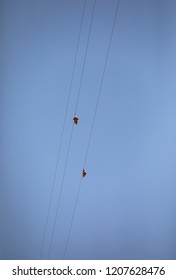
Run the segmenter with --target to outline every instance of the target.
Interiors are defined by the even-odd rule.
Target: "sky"
[[[176,19],[175,15],[176,5],[175,0],[121,0],[115,24],[101,91],[100,86],[111,33],[117,0],[97,0],[95,8],[85,61],[85,55],[94,0],[87,0],[83,20],[69,103],[65,121],[63,137],[50,209],[49,204],[69,92],[84,3],[84,0],[15,0],[0,0],[0,6],[0,151],[0,259],[63,259],[65,247],[66,249],[65,259],[176,259],[176,171],[176,133],[175,129],[176,113],[176,84],[175,80],[176,62]],[[85,167],[87,175],[81,182],[81,186],[67,247],[67,240],[92,125],[99,91],[100,96]],[[78,93],[82,74],[83,74],[78,105],[76,112],[79,118],[79,125],[73,127],[73,134],[70,138]],[[58,200],[59,207],[56,215]],[[54,234],[51,242],[53,227]],[[46,221],[47,225],[44,237]],[[61,187],[62,191],[59,202]]]

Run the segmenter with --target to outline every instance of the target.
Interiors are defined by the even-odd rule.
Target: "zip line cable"
[[[89,29],[88,38],[86,46],[85,54],[84,58],[83,67],[82,69],[80,82],[79,87],[78,93],[77,100],[75,108],[75,115],[77,110],[77,109],[80,95],[82,83],[84,71],[85,70],[85,66],[87,55],[88,48],[90,39],[90,37],[92,26],[94,14],[96,2],[96,0],[94,0],[94,3],[92,12],[91,21]]]
[[[64,133],[66,120],[67,116],[69,103],[71,94],[72,87],[75,70],[76,63],[77,59],[78,52],[80,41],[81,34],[83,22],[84,14],[85,12],[86,0],[84,2],[83,9],[82,13],[80,26],[78,38],[76,49],[76,51],[73,65],[73,69],[71,77],[70,87],[69,88],[69,92],[66,105],[66,109],[65,111],[63,124],[62,128],[61,135],[58,152],[57,155],[56,166],[55,168],[53,181],[52,186],[49,203],[46,220],[42,241],[42,244],[40,254],[40,258],[41,260],[43,250],[46,233],[47,225],[48,225],[49,215],[51,207],[51,203],[53,195],[56,178],[56,177],[60,156]]]
[[[70,137],[69,144],[67,152],[65,165],[64,167],[64,171],[62,179],[61,186],[60,190],[59,195],[57,206],[56,212],[54,220],[54,224],[51,237],[50,242],[49,248],[48,259],[50,258],[51,249],[54,235],[56,224],[58,213],[59,208],[62,194],[64,181],[67,165],[71,144],[72,139],[73,131],[74,124],[72,124],[72,127]]]
[[[109,43],[106,57],[104,67],[101,81],[98,95],[96,105],[94,114],[93,118],[92,125],[91,129],[88,143],[86,153],[84,162],[83,167],[84,168],[86,164],[87,158],[88,153],[90,145],[92,135],[95,121],[96,116],[99,102],[102,89],[102,87],[106,70],[107,63],[109,55],[112,39],[114,31],[117,15],[119,7],[120,0],[118,0],[115,14],[112,28],[111,32],[110,39]]]
[[[56,212],[54,220],[54,224],[51,238],[49,247],[49,251],[48,258],[50,257],[51,249],[54,236],[54,235],[56,224],[59,208],[62,194],[64,181],[65,177],[65,176],[67,165],[70,149],[72,139],[73,131],[73,124],[72,129],[70,136],[69,145],[67,153],[66,159],[63,176],[62,180],[61,187],[58,200]],[[88,36],[87,41],[85,53],[82,70],[81,73],[80,83],[77,97],[75,111],[75,113],[78,105],[80,93],[82,82],[85,66],[85,65],[87,54],[90,38],[91,31],[95,8],[96,0],[94,0],[94,3],[92,11],[91,20],[89,28]]]
[[[75,204],[73,211],[72,217],[71,220],[68,234],[66,242],[66,244],[64,252],[63,259],[65,259],[65,257],[67,250],[69,240],[70,236],[73,223],[74,218],[77,205],[79,195],[81,187],[82,179],[82,175],[81,177],[77,193]]]
[[[120,0],[118,0],[115,14],[112,27],[109,44],[108,46],[107,53],[105,60],[102,77],[98,94],[95,110],[92,123],[90,134],[89,138],[86,152],[85,157],[83,168],[85,166],[90,145],[91,139],[95,121],[97,111],[101,93],[103,83],[106,69],[108,59],[111,45],[113,35],[116,21],[117,16],[119,8]],[[81,178],[77,193],[75,204],[73,211],[70,225],[67,238],[66,244],[64,252],[63,259],[65,259],[66,254],[68,247],[68,245],[72,228],[74,218],[76,210],[81,187],[82,181],[82,176]]]

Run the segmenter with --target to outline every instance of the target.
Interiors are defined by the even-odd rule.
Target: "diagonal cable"
[[[78,105],[81,88],[83,77],[86,61],[88,49],[90,38],[91,31],[92,27],[93,20],[95,8],[96,0],[94,0],[94,2],[91,16],[91,20],[89,28],[87,41],[85,53],[84,58],[83,65],[81,73],[80,83],[77,97],[75,111],[75,113]],[[49,247],[49,251],[48,258],[50,257],[52,244],[53,241],[56,224],[58,214],[60,203],[62,192],[65,176],[66,169],[67,165],[67,161],[69,154],[71,142],[72,136],[72,131],[71,133],[69,145],[65,167],[63,178],[62,177],[61,190],[59,196],[56,212],[55,218],[54,221],[54,225],[51,238]]]
[[[56,164],[54,174],[53,183],[52,181],[52,186],[49,203],[46,220],[44,228],[44,231],[42,240],[42,244],[40,252],[40,260],[42,257],[42,255],[44,244],[46,234],[47,224],[48,226],[49,214],[51,209],[51,205],[54,189],[56,178],[58,166],[59,161],[60,157],[61,149],[62,145],[65,126],[68,110],[69,103],[71,94],[73,81],[75,70],[76,63],[77,59],[78,51],[80,40],[81,33],[83,22],[84,14],[85,12],[86,0],[84,2],[83,9],[82,13],[80,26],[78,38],[76,49],[75,57],[74,59],[73,68],[69,90],[68,98],[67,99],[66,108],[64,116],[63,126],[62,127],[61,136],[59,144],[59,148],[58,150]]]
[[[88,49],[89,45],[90,37],[92,26],[94,14],[96,2],[96,0],[94,0],[93,8],[91,17],[91,21],[89,29],[88,37],[86,47],[84,59],[83,63],[83,67],[82,69],[80,82],[79,87],[77,99],[75,109],[75,115],[76,113],[79,101],[80,94],[82,85],[83,78],[85,67],[87,56]]]
[[[77,205],[79,195],[81,187],[82,181],[82,177],[81,177],[79,185],[77,192],[77,194],[75,204],[72,215],[70,225],[68,234],[66,242],[65,250],[64,251],[63,259],[65,259],[65,257],[67,250],[69,240],[70,236],[73,223],[74,218]]]
[[[72,124],[71,134],[70,135],[69,144],[66,157],[66,161],[65,163],[63,175],[62,179],[61,186],[60,190],[59,195],[57,206],[56,212],[54,220],[54,224],[51,237],[49,247],[48,260],[50,257],[52,244],[55,230],[57,220],[58,212],[60,204],[63,188],[64,181],[67,165],[69,155],[71,144],[73,132],[74,124]]]
[[[97,111],[101,93],[102,89],[102,87],[106,70],[107,64],[108,59],[111,45],[113,35],[115,27],[115,25],[119,8],[120,0],[118,0],[117,3],[116,9],[113,22],[110,38],[106,56],[103,70],[102,77],[98,94],[96,105],[93,118],[90,134],[86,151],[85,158],[83,166],[84,168],[86,163],[90,145],[95,121]],[[81,178],[78,189],[76,198],[75,205],[73,211],[70,225],[66,242],[66,245],[64,251],[64,252],[63,258],[64,260],[67,252],[70,236],[74,219],[77,206],[82,182],[82,178]]]

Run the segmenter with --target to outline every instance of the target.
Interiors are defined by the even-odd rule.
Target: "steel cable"
[[[100,86],[97,99],[94,113],[90,134],[86,151],[85,156],[83,167],[84,168],[86,163],[90,145],[95,121],[97,111],[101,93],[102,89],[102,87],[106,70],[111,44],[114,31],[116,20],[119,8],[120,0],[118,0],[117,3],[116,9],[113,22],[110,38],[106,55],[105,62],[103,70],[102,77],[100,84]],[[64,250],[63,258],[64,260],[67,252],[69,241],[74,219],[79,197],[82,181],[82,176],[81,178],[77,192],[76,200],[75,203],[72,215],[67,237],[65,249]]]
[[[61,136],[59,144],[59,148],[58,150],[56,164],[55,168],[54,175],[50,197],[49,203],[46,220],[44,228],[44,231],[42,240],[42,244],[40,252],[40,259],[42,258],[42,254],[44,245],[45,238],[47,226],[48,224],[49,216],[51,208],[51,204],[53,195],[56,178],[57,172],[60,156],[64,133],[66,120],[67,116],[69,103],[71,94],[73,81],[75,70],[76,63],[77,59],[78,52],[80,40],[82,28],[84,15],[85,12],[86,0],[84,2],[80,25],[78,39],[77,43],[75,56],[74,59],[73,68],[72,72],[70,85],[69,90],[68,98],[67,99],[66,108],[64,116],[63,126],[62,127]]]

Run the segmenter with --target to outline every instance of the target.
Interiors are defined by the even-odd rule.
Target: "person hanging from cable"
[[[78,121],[79,119],[76,115],[75,113],[73,120],[74,122],[74,124],[78,125]]]
[[[85,170],[86,169],[83,169],[82,174],[83,177],[85,177],[87,173]]]

